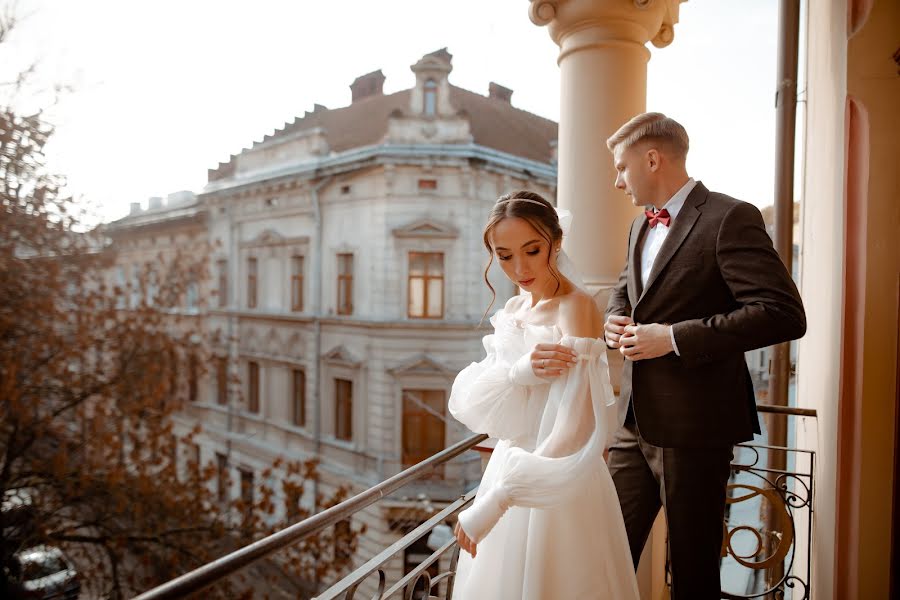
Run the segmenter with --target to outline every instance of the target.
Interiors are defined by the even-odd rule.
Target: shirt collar
[[[688,196],[695,186],[696,182],[693,178],[689,178],[685,184],[661,207],[667,210],[672,220],[676,218]]]

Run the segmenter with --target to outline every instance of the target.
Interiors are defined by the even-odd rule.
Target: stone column
[[[605,140],[630,118],[646,110],[647,63],[651,55],[645,44],[650,40],[659,48],[672,42],[680,0],[531,0],[529,15],[534,24],[548,26],[551,37],[560,47],[558,62],[561,73],[560,115],[558,149],[558,202],[561,208],[570,209],[577,217],[572,236],[565,243],[566,250],[578,266],[591,290],[600,294],[605,307],[605,291],[615,283],[624,264],[628,227],[638,211],[614,186],[615,170]]]
[[[537,26],[547,25],[552,38],[560,48],[558,62],[561,73],[560,114],[558,148],[558,205],[576,214],[576,224],[569,239],[564,241],[565,248],[582,273],[600,308],[605,309],[609,290],[615,283],[625,263],[627,237],[630,224],[639,211],[614,185],[615,171],[605,140],[631,117],[646,111],[647,63],[650,57],[647,41],[661,48],[672,42],[681,0],[530,0],[529,17]],[[665,520],[660,514],[642,555],[638,578],[642,598],[668,598],[664,572],[665,558]],[[617,392],[622,357],[610,351],[611,376]]]

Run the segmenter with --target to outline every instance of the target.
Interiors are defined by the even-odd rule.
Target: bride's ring
[[[546,369],[546,359],[542,359],[541,363],[541,367],[542,369]]]

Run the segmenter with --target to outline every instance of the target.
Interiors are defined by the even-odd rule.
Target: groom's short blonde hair
[[[662,147],[662,149],[682,159],[686,158],[689,147],[689,140],[686,130],[681,124],[661,113],[655,112],[647,112],[636,116],[619,128],[607,141],[608,148],[613,153],[618,146],[623,146],[622,151],[640,142],[645,141],[651,142]]]

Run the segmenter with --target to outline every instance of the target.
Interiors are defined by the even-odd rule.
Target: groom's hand
[[[620,339],[625,333],[625,327],[634,323],[631,317],[622,315],[610,315],[607,319],[604,328],[606,342],[609,348],[616,349],[620,349]]]
[[[619,350],[626,360],[636,361],[657,358],[674,351],[672,341],[671,326],[655,323],[651,324],[632,324],[624,327],[624,332],[619,341]]]

